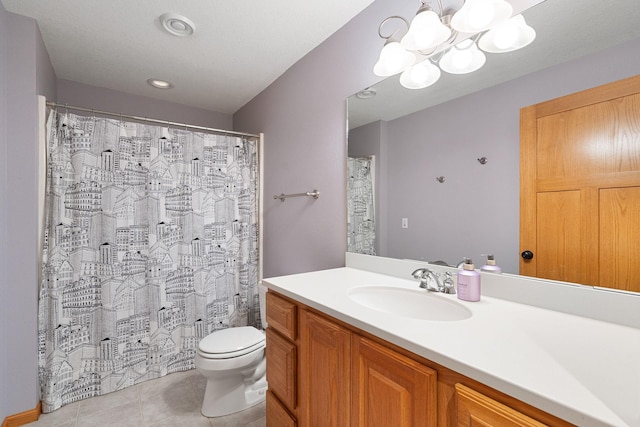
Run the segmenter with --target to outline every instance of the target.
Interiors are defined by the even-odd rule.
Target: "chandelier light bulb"
[[[401,72],[412,65],[415,59],[413,55],[402,47],[399,42],[393,41],[386,43],[380,54],[379,60],[374,67],[374,73],[379,76],[390,76]]]
[[[428,59],[424,61],[414,65],[403,72],[400,77],[400,82],[403,87],[410,89],[421,89],[432,85],[439,80],[441,73],[440,69],[436,66],[432,64]]]
[[[479,47],[486,52],[495,53],[501,53],[513,51],[524,47],[530,44],[536,38],[536,33],[534,29],[526,24],[525,18],[521,15],[516,15],[507,21],[491,29],[480,38],[479,43]]]
[[[452,57],[452,63],[454,67],[458,70],[462,70],[467,68],[471,64],[472,58],[472,53],[468,50],[458,50]]]
[[[444,54],[439,63],[441,69],[446,72],[453,74],[466,74],[477,70],[483,66],[486,61],[486,57],[477,47],[475,43],[472,39],[468,39],[459,43]]]
[[[426,50],[434,48],[449,38],[451,34],[451,30],[441,22],[440,18],[434,11],[426,9],[420,12],[415,16],[406,35],[402,38],[401,43],[404,48],[410,50]]]
[[[496,28],[494,39],[494,43],[499,49],[504,50],[509,48],[514,45],[517,40],[518,36],[518,30],[515,24],[511,21],[507,21],[504,25],[500,26],[500,28]]]
[[[470,6],[468,14],[468,22],[471,28],[475,30],[475,31],[479,31],[489,25],[493,19],[495,14],[495,8],[491,2],[485,3],[480,2],[476,2]]]
[[[513,11],[512,5],[504,0],[467,0],[462,8],[455,13],[451,20],[451,26],[459,32],[472,34],[484,31],[506,20],[512,15]]]

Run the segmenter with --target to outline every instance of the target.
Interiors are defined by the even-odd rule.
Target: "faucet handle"
[[[425,268],[419,268],[415,270],[414,270],[412,274],[412,277],[419,279],[427,272],[427,269]]]
[[[419,287],[423,289],[428,289],[428,283],[427,283],[429,275],[429,274],[433,273],[427,268],[419,268],[412,272],[412,277],[420,280],[420,283]]]
[[[443,292],[449,294],[455,294],[456,292],[453,279],[452,277],[452,273],[448,271],[444,273],[445,278],[442,282],[443,286]]]

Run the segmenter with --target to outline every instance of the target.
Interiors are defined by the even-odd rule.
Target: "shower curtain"
[[[368,157],[348,157],[348,234],[347,251],[361,254],[376,255],[375,244],[375,205],[374,174],[375,156]]]
[[[259,326],[258,275],[258,139],[211,134],[96,117],[86,117],[52,110],[47,121],[47,181],[42,278],[39,300],[39,374],[43,412],[49,412],[74,401],[114,391],[174,372],[193,369],[198,340],[217,329],[248,325]]]

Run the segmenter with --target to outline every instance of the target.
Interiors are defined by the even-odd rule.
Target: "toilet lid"
[[[245,327],[238,327],[219,330],[212,333],[202,339],[199,343],[198,347],[201,353],[222,355],[232,353],[239,354],[245,354],[241,351],[254,349],[264,343],[265,337],[264,333],[251,326]]]

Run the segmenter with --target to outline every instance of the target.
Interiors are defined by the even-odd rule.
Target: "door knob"
[[[532,259],[534,255],[533,252],[529,251],[530,250],[526,250],[521,253],[521,257],[526,260],[528,260]]]

